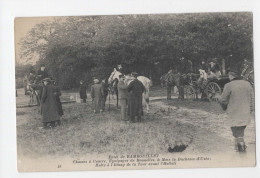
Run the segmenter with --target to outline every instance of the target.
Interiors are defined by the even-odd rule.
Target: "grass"
[[[120,121],[120,111],[114,108],[110,111],[99,114],[93,114],[90,104],[68,104],[63,106],[65,115],[62,119],[62,125],[59,127],[51,129],[38,129],[41,125],[41,117],[37,108],[25,108],[17,109],[19,113],[25,112],[28,114],[17,114],[17,137],[18,153],[27,156],[35,156],[56,155],[60,156],[64,155],[77,156],[95,153],[95,154],[110,153],[118,154],[123,153],[141,154],[148,153],[167,153],[168,147],[176,144],[187,143],[189,142],[194,130],[190,124],[181,124],[173,120],[172,118],[162,117],[162,115],[155,114],[145,115],[142,123],[131,123]]]
[[[94,114],[92,110],[90,98],[89,97],[86,104],[82,104],[72,103],[63,105],[64,115],[61,120],[61,126],[53,129],[39,129],[42,125],[38,107],[17,108],[17,141],[18,155],[29,157],[60,156],[68,156],[75,157],[90,154],[154,154],[152,153],[161,154],[168,153],[168,148],[178,145],[189,145],[184,153],[193,153],[210,152],[214,150],[221,150],[223,149],[219,142],[223,145],[228,145],[230,141],[224,137],[216,136],[221,132],[227,130],[222,123],[223,116],[218,114],[223,113],[218,103],[213,103],[198,101],[184,100],[182,101],[175,99],[168,101],[164,100],[158,101],[152,101],[150,105],[150,113],[144,115],[142,123],[129,123],[120,120],[120,110],[116,109],[115,104],[115,100],[111,100],[111,110],[98,114]],[[165,96],[166,90],[159,87],[152,87],[150,96]],[[63,93],[62,96],[67,100],[72,93]]]

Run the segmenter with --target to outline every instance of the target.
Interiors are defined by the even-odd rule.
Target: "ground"
[[[74,103],[63,104],[64,114],[61,120],[61,126],[56,128],[48,129],[41,129],[41,116],[39,113],[39,107],[29,107],[17,108],[17,142],[18,156],[34,157],[55,155],[56,156],[79,156],[87,154],[100,154],[105,153],[124,154],[128,153],[149,154],[154,153],[167,154],[169,146],[173,147],[177,145],[188,145],[182,153],[189,154],[215,154],[228,151],[234,151],[232,134],[230,130],[224,123],[227,118],[217,102],[208,102],[197,100],[179,100],[174,97],[169,101],[166,100],[166,90],[159,87],[153,87],[151,90],[150,113],[145,113],[142,123],[133,123],[125,122],[120,120],[120,112],[115,105],[115,101],[111,96],[110,109],[100,114],[93,114],[89,97],[86,104]],[[253,120],[246,130],[245,135],[249,151],[255,149],[255,137],[254,122]],[[18,89],[17,105],[26,105],[29,101],[29,96],[25,96],[22,89]],[[75,96],[76,92],[71,92],[65,91],[60,99],[63,101],[69,101],[71,95]],[[108,109],[108,102],[106,106]]]

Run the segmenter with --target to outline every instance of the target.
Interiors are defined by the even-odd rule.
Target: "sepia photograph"
[[[253,12],[211,12],[205,13],[138,14],[124,15],[21,17],[14,18],[15,69],[16,121],[17,167],[19,172],[67,171],[150,169],[248,167],[256,167],[255,103],[253,33]]]

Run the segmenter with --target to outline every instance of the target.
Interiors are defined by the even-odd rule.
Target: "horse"
[[[160,78],[164,78],[165,79],[161,80],[161,84],[162,86],[162,82],[166,84],[167,92],[167,100],[170,100],[171,98],[171,88],[177,87],[179,94],[178,98],[180,99],[184,99],[184,86],[187,85],[192,85],[192,82],[196,76],[196,74],[188,73],[189,74],[185,74],[169,72],[165,74]]]
[[[161,87],[162,88],[164,88],[166,85],[166,79],[165,81],[167,73],[165,74],[164,74],[160,77]]]
[[[32,84],[31,85],[31,89],[36,97],[37,105],[40,106],[41,98],[41,94],[43,89],[43,85],[42,81],[39,81],[37,77],[36,78]]]
[[[167,90],[167,100],[170,100],[171,98],[171,88],[177,87],[177,88],[179,92],[179,98],[181,98],[181,89],[180,82],[181,74],[179,73],[175,74],[171,72],[172,73],[169,73],[165,74],[164,80],[163,82],[165,83]]]
[[[144,105],[146,106],[147,113],[149,113],[149,96],[150,88],[152,85],[152,81],[148,78],[144,76],[138,76],[137,79],[138,80],[144,85],[145,89],[145,90],[142,96],[143,96]],[[125,75],[125,82],[128,86],[135,78],[133,76],[129,75]]]
[[[28,93],[30,98],[29,103],[29,105],[34,104],[34,95],[36,95],[34,89],[32,88],[32,84],[31,83],[27,83],[26,90],[27,88],[27,93]]]
[[[149,94],[150,88],[152,85],[152,81],[148,78],[143,76],[139,76],[136,78],[140,81],[141,81],[145,88],[145,92],[143,94],[143,98],[147,111],[148,114],[149,112]],[[117,108],[118,106],[118,94],[117,85],[119,81],[119,76],[123,74],[122,73],[118,71],[114,68],[114,69],[109,78],[108,79],[108,83],[112,89],[113,87],[116,92],[117,100]],[[129,75],[125,75],[125,82],[128,86],[130,83],[130,82],[134,80],[134,77],[133,77]]]
[[[114,68],[113,72],[111,74],[108,79],[108,83],[109,87],[110,90],[108,90],[112,93],[112,97],[114,93],[116,94],[117,104],[117,109],[118,107],[118,92],[117,85],[119,81],[119,76],[123,74],[115,69],[117,68]]]

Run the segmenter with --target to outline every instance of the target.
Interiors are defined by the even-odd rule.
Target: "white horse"
[[[116,70],[116,69],[115,67],[109,78],[108,79],[108,84],[110,84],[116,79],[120,80],[119,79],[119,77],[122,73]]]
[[[152,82],[149,78],[142,76],[138,76],[137,79],[143,84],[145,88],[145,92],[143,94],[143,102],[146,107],[147,111],[148,114],[149,112],[149,95],[150,87],[152,86]],[[119,76],[123,74],[122,73],[118,71],[114,68],[114,69],[110,76],[108,80],[108,83],[111,84],[115,79],[119,80]],[[128,85],[134,80],[134,79],[135,78],[130,75],[125,75],[125,83]]]

